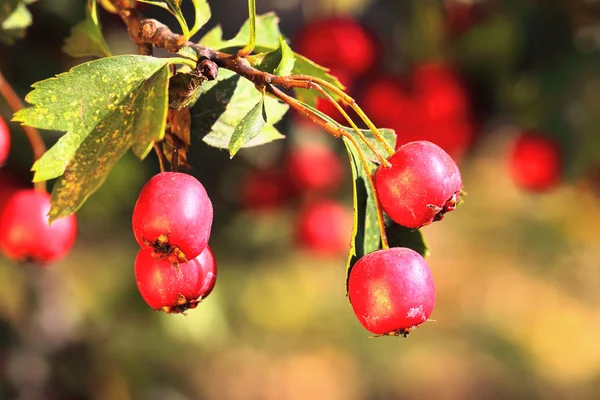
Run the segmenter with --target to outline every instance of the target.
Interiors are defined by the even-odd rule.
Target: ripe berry
[[[286,177],[282,172],[272,169],[259,169],[249,172],[243,181],[241,188],[241,203],[243,208],[253,210],[271,210],[281,205],[288,197],[290,193],[289,183]]]
[[[301,192],[325,192],[332,191],[338,188],[342,181],[344,172],[341,160],[333,150],[326,146],[314,143],[296,146],[289,153],[287,161],[287,172],[290,182],[294,189]]]
[[[77,232],[77,223],[75,214],[56,220],[49,226],[47,215],[51,206],[49,193],[26,189],[17,192],[8,200],[0,216],[0,248],[8,258],[19,261],[34,261],[42,264],[56,261],[65,256],[74,244]]]
[[[132,222],[135,238],[141,247],[152,246],[155,250],[165,254],[175,253],[178,258],[190,260],[195,258],[205,249],[210,235],[213,216],[213,209],[212,204],[203,185],[195,178],[187,174],[175,172],[163,172],[151,178],[146,184],[141,192],[134,208]]]
[[[405,335],[428,319],[433,311],[436,296],[434,282],[430,269],[423,257],[413,250],[406,248],[392,248],[373,252],[368,254],[357,261],[350,271],[348,286],[349,299],[355,314],[360,322],[366,329],[375,334],[392,336]]]
[[[8,156],[10,148],[10,134],[9,129],[3,118],[0,115],[0,167],[5,162]]]
[[[3,167],[5,168],[0,169],[0,213],[6,203],[10,198],[14,194],[18,191],[29,187],[26,180],[21,178],[10,169],[7,167]]]
[[[332,255],[345,253],[349,250],[353,223],[352,213],[345,207],[333,201],[327,200],[319,200],[309,203],[300,213],[297,228],[297,240],[301,246],[316,253],[324,255]]]
[[[202,298],[206,298],[212,291],[216,283],[217,275],[217,266],[215,258],[211,248],[207,245],[206,249],[195,259],[199,262],[202,271],[203,279],[202,285],[199,293]]]
[[[372,68],[376,60],[376,44],[373,38],[359,22],[349,18],[336,17],[319,20],[306,25],[298,34],[295,43],[295,47],[299,53],[317,63],[329,68],[344,71],[353,78],[364,74]]]
[[[509,166],[511,175],[516,184],[523,189],[538,192],[545,191],[556,187],[560,180],[562,167],[562,159],[560,149],[556,143],[547,138],[531,132],[528,132],[518,137],[514,144],[513,150],[509,162]]]
[[[438,146],[430,142],[418,141],[403,145],[387,160],[391,163],[390,167],[381,166],[375,173],[375,184],[377,193],[382,206],[386,213],[398,224],[411,228],[419,228],[423,226],[442,219],[445,213],[454,210],[459,197],[462,186],[460,171],[451,157]]]
[[[139,251],[135,261],[135,273],[137,285],[141,295],[148,305],[156,310],[162,310],[169,313],[178,313],[197,306],[204,283],[203,269],[198,259],[193,259],[187,263],[180,263],[177,267],[172,264],[168,258],[156,252],[149,246]]]

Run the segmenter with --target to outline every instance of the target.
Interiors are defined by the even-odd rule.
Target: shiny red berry
[[[147,246],[139,251],[135,261],[135,275],[138,288],[141,295],[147,304],[155,310],[162,310],[169,313],[178,313],[197,306],[204,283],[203,269],[198,260],[193,259],[187,263],[180,263],[175,267],[168,258]]]
[[[0,247],[2,251],[8,258],[19,261],[33,261],[43,264],[57,261],[66,255],[74,245],[77,233],[77,221],[74,214],[54,221],[50,226],[47,216],[51,206],[51,198],[49,194],[31,189],[25,189],[17,192],[10,198],[4,207],[0,216]]]
[[[315,143],[296,146],[289,153],[287,161],[287,172],[290,183],[294,189],[300,192],[328,192],[333,191],[341,185],[343,179],[344,173],[342,162],[339,156],[331,149],[327,146]]]
[[[199,293],[202,298],[206,298],[212,291],[216,283],[217,275],[217,266],[214,254],[211,248],[207,245],[206,249],[199,255],[196,259],[199,263],[202,270],[203,282]]]
[[[347,208],[338,203],[328,200],[315,200],[304,207],[301,211],[298,218],[297,233],[297,238],[301,246],[317,254],[328,255],[344,254],[349,250],[352,233],[352,227],[353,223],[352,212]]]
[[[552,189],[558,185],[560,181],[562,172],[562,157],[560,149],[557,143],[548,138],[532,132],[528,132],[518,137],[515,142],[509,161],[509,165],[510,173],[516,185],[525,190],[537,192],[542,192]]]
[[[205,249],[210,235],[213,216],[213,209],[212,204],[203,185],[191,175],[175,172],[163,172],[151,178],[142,189],[135,206],[133,213],[132,224],[135,237],[141,247],[151,246],[157,251],[167,254],[173,253],[181,259],[179,252],[188,260],[194,259]]]
[[[355,314],[362,325],[369,331],[378,335],[404,335],[427,320],[433,311],[436,296],[433,277],[429,267],[421,255],[413,250],[406,248],[391,248],[384,250],[379,250],[368,254],[357,261],[350,271],[348,283],[348,291],[349,299]]]
[[[460,172],[456,164],[449,155],[438,146],[430,142],[418,141],[403,145],[388,160],[392,166],[380,166],[375,174],[375,184],[377,193],[382,206],[386,213],[398,224],[411,228],[418,228],[443,218],[445,213],[454,210],[462,188],[462,181]]]
[[[3,165],[7,158],[10,150],[10,143],[11,141],[9,128],[4,120],[0,115],[0,166]]]
[[[356,77],[365,73],[371,69],[375,63],[377,56],[376,43],[372,35],[358,22],[350,18],[335,17],[315,21],[304,26],[297,36],[295,42],[295,48],[299,53],[320,65],[340,71],[344,71],[351,77]]]

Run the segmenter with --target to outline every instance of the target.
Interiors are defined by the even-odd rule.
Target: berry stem
[[[383,145],[390,156],[396,153],[394,149],[387,141],[364,112],[353,98],[347,94],[341,89],[327,81],[315,77],[304,75],[289,75],[288,78],[301,81],[307,81],[315,83],[324,87],[331,91],[337,95],[354,110],[365,123],[379,142]]]
[[[238,51],[237,56],[242,58],[246,57],[252,53],[255,47],[256,43],[256,16],[257,18],[256,9],[256,0],[248,0],[249,22],[249,41],[247,45],[242,49]]]
[[[159,164],[160,170],[161,172],[165,172],[165,164],[162,151],[159,144],[155,142],[153,146],[153,148],[157,156]]]
[[[367,139],[351,118],[337,101],[319,85],[315,83],[311,83],[311,87],[318,91],[331,103],[335,106],[335,107],[342,115],[351,126],[363,142],[379,160],[381,164],[387,167],[391,166],[390,162],[377,151],[373,146]]]
[[[44,141],[43,141],[39,132],[36,128],[26,125],[22,125],[23,130],[31,146],[33,155],[34,162],[38,160],[46,151],[46,147]],[[4,97],[14,113],[15,113],[24,108],[22,103],[19,97],[0,71],[0,94]],[[45,181],[34,183],[34,188],[39,191],[46,191],[46,185]]]
[[[357,140],[349,133],[337,125],[327,121],[293,97],[289,96],[274,86],[268,85],[266,90],[288,104],[293,108],[306,116],[333,136],[337,138],[342,137],[346,138],[355,148],[358,153],[367,176],[374,197],[377,214],[378,223],[381,239],[383,249],[389,249],[381,205],[378,198],[374,182],[369,166],[368,162]]]

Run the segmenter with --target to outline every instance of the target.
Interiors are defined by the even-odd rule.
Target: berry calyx
[[[294,189],[300,192],[326,192],[333,191],[339,187],[342,182],[344,172],[341,160],[333,150],[326,146],[315,143],[311,143],[298,146],[292,149],[287,158],[287,172],[290,182]]]
[[[212,291],[216,283],[217,275],[217,266],[214,254],[211,248],[207,245],[205,249],[196,259],[199,263],[202,271],[203,279],[202,285],[199,292],[203,299],[207,297]]]
[[[53,262],[63,258],[74,245],[77,233],[77,221],[74,214],[54,221],[50,226],[48,222],[48,215],[51,205],[51,197],[48,193],[29,189],[17,191],[6,203],[0,216],[0,249],[8,258],[18,261],[32,261],[42,264]]]
[[[438,146],[430,142],[424,141],[416,141],[401,146],[388,160],[392,166],[387,167],[383,166],[379,167],[374,177],[377,194],[384,210],[396,223],[411,228],[418,228],[442,219],[444,214],[455,209],[462,187],[462,181],[459,169],[451,157]]]
[[[213,217],[213,209],[212,204],[203,185],[191,175],[175,172],[162,172],[151,178],[142,189],[135,206],[132,219],[133,232],[138,243],[142,248],[150,246],[159,253],[176,256],[178,261],[193,260],[206,248],[210,234]]]
[[[351,211],[340,204],[329,200],[316,200],[306,205],[300,212],[296,229],[297,240],[301,246],[315,253],[323,255],[333,255],[346,253],[350,246],[350,239],[352,231],[353,220]]]
[[[137,286],[142,297],[151,308],[169,313],[180,313],[196,307],[201,298],[201,293],[204,283],[203,269],[197,258],[185,263],[179,263],[177,267],[172,264],[168,258],[147,246],[139,251],[135,261],[135,274]]]
[[[436,298],[434,281],[429,267],[423,257],[412,249],[404,248],[391,248],[370,253],[358,260],[351,270],[348,281],[348,296],[354,312],[360,323],[369,331],[377,335],[395,336],[408,334],[411,330],[417,327],[429,318],[433,310]]]
[[[532,132],[527,132],[516,139],[509,162],[509,167],[510,173],[516,185],[525,190],[536,192],[541,192],[549,190],[557,186],[561,179],[562,167],[562,157],[559,146],[555,142],[548,138]]]
[[[8,156],[10,148],[10,132],[8,126],[4,120],[0,115],[0,166],[4,164]]]

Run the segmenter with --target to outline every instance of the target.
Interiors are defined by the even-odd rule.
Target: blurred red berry
[[[298,218],[297,233],[297,239],[301,247],[305,248],[317,254],[328,255],[343,254],[349,250],[352,233],[353,219],[351,210],[350,210],[338,203],[330,200],[315,200],[304,207],[301,211]]]
[[[304,26],[297,35],[294,45],[298,53],[323,66],[337,70],[345,71],[352,79],[369,71],[374,65],[376,61],[376,44],[373,37],[360,23],[353,19],[344,17],[334,17],[314,21]]]
[[[560,149],[557,143],[548,138],[533,132],[527,132],[516,138],[509,161],[509,167],[510,173],[516,185],[525,190],[537,192],[542,192],[552,189],[558,185],[560,181],[562,172],[562,158]]]
[[[8,156],[10,149],[10,145],[11,141],[9,128],[3,118],[0,115],[0,167],[4,164]]]
[[[341,185],[344,173],[341,159],[334,151],[327,146],[316,143],[311,143],[297,146],[291,149],[287,159],[287,173],[290,183],[294,189],[300,192],[328,192],[333,191]]]
[[[287,200],[290,194],[290,186],[284,173],[273,169],[268,169],[264,168],[251,171],[247,174],[243,180],[241,188],[241,204],[244,209],[260,211],[265,210],[271,210],[280,206]]]

